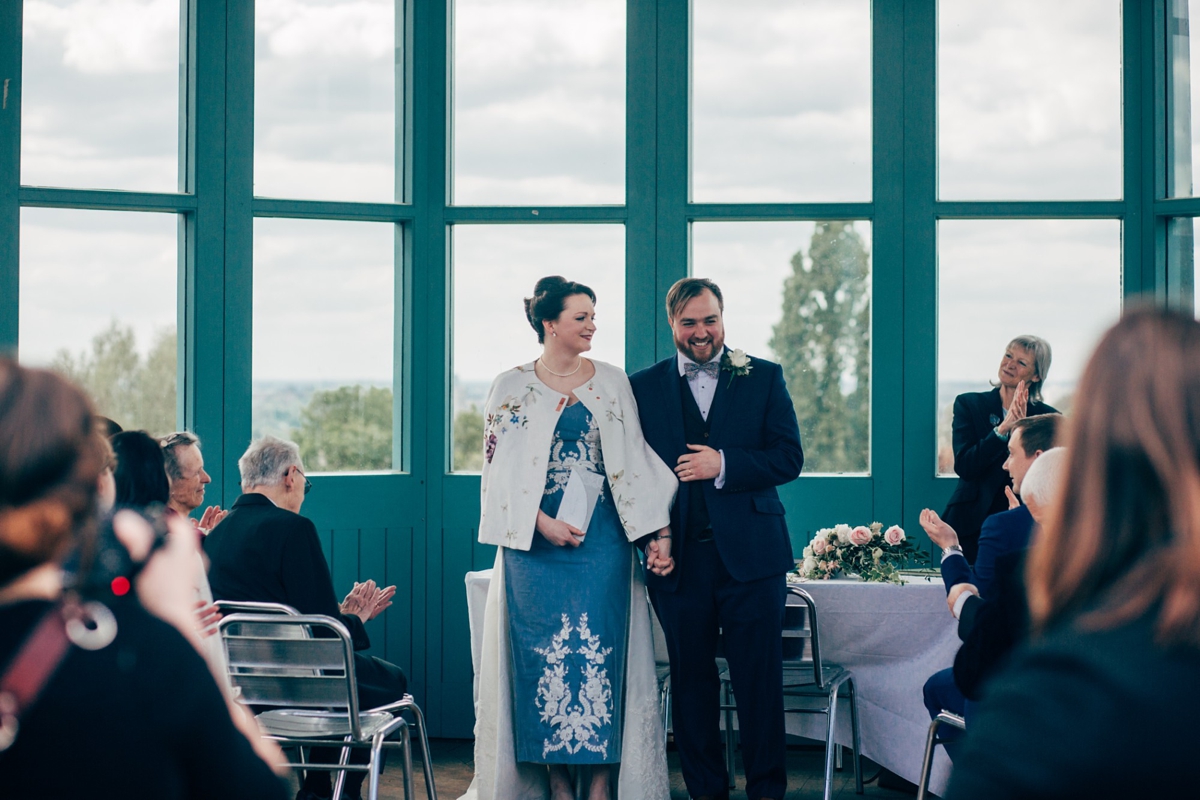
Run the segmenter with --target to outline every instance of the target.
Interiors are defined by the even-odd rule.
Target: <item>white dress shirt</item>
[[[704,420],[707,421],[719,379],[719,372],[717,378],[713,378],[705,373],[701,372],[686,380]],[[721,458],[721,465],[719,473],[714,482],[715,489],[721,489],[725,482],[725,457],[723,451],[719,451]],[[682,376],[686,375],[686,364],[696,363],[682,353],[677,353],[678,372]],[[723,353],[718,355],[708,363],[719,363]]]

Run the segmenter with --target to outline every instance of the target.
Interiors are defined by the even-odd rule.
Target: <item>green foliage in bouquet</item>
[[[804,579],[829,579],[834,577],[856,575],[869,582],[902,583],[900,571],[914,563],[923,564],[927,559],[926,554],[908,540],[902,528],[894,525],[884,531],[882,523],[875,522],[868,526],[851,527],[845,524],[819,530],[803,552],[803,559],[797,562],[797,573]]]

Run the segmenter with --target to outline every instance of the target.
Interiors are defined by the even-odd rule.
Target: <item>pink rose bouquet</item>
[[[881,523],[875,522],[868,526],[853,526],[842,524],[819,530],[803,552],[803,558],[797,562],[796,572],[801,579],[811,580],[856,575],[867,581],[901,583],[900,570],[912,562],[923,563],[928,557],[908,541],[903,528],[893,525],[885,530]]]

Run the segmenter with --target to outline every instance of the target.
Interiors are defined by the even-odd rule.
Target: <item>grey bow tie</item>
[[[700,374],[705,373],[714,379],[718,378],[720,365],[718,361],[714,360],[703,364],[697,364],[693,362],[686,363],[684,367],[686,379],[690,381]]]

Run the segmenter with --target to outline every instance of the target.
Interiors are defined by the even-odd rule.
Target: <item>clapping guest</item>
[[[1055,413],[1056,409],[1042,402],[1042,392],[1051,364],[1051,349],[1048,343],[1035,336],[1019,336],[1009,343],[1000,362],[997,382],[991,391],[960,394],[955,400],[953,416],[954,469],[960,480],[941,518],[956,531],[965,557],[969,563],[975,563],[982,522],[991,515],[1006,510],[1009,504],[1005,489],[1011,485],[1003,466],[1008,455],[1007,442],[1017,423],[1022,418]]]
[[[1186,767],[1195,756],[1200,710],[1200,554],[1200,322],[1180,313],[1143,309],[1128,313],[1100,342],[1080,381],[1069,442],[1069,462],[1060,504],[1051,513],[1031,553],[1026,576],[1033,641],[986,687],[947,792],[949,798],[1049,797],[1062,798],[1180,796],[1194,794],[1194,777]]]
[[[1009,457],[1002,466],[1011,477],[1014,486],[1006,491],[1011,508],[988,517],[982,526],[977,559],[973,567],[966,562],[955,531],[931,509],[924,509],[920,516],[920,523],[933,542],[942,549],[941,572],[948,594],[957,587],[955,604],[966,586],[978,596],[991,599],[998,564],[1007,564],[1004,559],[1011,554],[1021,554],[1027,548],[1034,524],[1030,507],[1019,502],[1017,493],[1024,497],[1023,483],[1030,472],[1035,472],[1031,495],[1039,490],[1044,481],[1038,482],[1034,465],[1044,453],[1051,451],[1063,417],[1057,413],[1024,418],[1014,425],[1008,444]],[[967,700],[956,679],[954,669],[948,668],[934,673],[923,686],[923,700],[932,719],[944,709],[960,715],[966,715]],[[953,756],[954,748],[948,745],[947,753]],[[952,602],[951,611],[959,618]],[[953,739],[954,733],[947,733],[946,738]]]
[[[195,648],[187,597],[179,592],[178,568],[195,555],[195,537],[171,532],[156,550],[149,526],[133,512],[124,511],[114,521],[118,536],[129,543],[144,567],[134,580],[137,591],[115,601],[65,588],[61,561],[72,548],[84,550],[84,562],[100,568],[112,562],[96,552],[96,494],[108,458],[84,393],[50,372],[26,369],[0,358],[0,683],[6,696],[4,729],[16,737],[0,754],[0,785],[5,798],[118,796],[133,799],[284,798],[284,785],[258,755],[246,733],[259,740],[251,725],[239,729]],[[67,627],[67,618],[96,622],[91,631]],[[64,768],[64,745],[70,748],[69,764]]]
[[[199,438],[186,430],[170,434],[160,440],[170,489],[169,508],[185,517],[204,504],[205,489],[212,479],[204,468],[204,462]],[[198,530],[206,536],[228,513],[217,506],[209,506],[198,521],[194,521]]]
[[[272,602],[290,605],[301,613],[334,617],[348,628],[356,651],[371,647],[364,625],[391,605],[396,586],[378,588],[373,580],[357,584],[340,604],[336,600],[332,580],[314,524],[299,513],[311,485],[305,475],[297,444],[268,436],[253,442],[238,462],[243,492],[224,519],[204,540],[203,548],[210,560],[209,580],[217,600]],[[360,705],[365,710],[402,699],[408,681],[400,668],[381,659],[356,653],[354,667]],[[333,791],[329,772],[308,770],[296,800],[328,799]],[[347,797],[358,798],[365,772],[350,772],[346,778]],[[316,748],[312,759],[318,763],[336,763],[338,751]],[[369,753],[357,748],[350,755],[351,763],[365,763]]]

